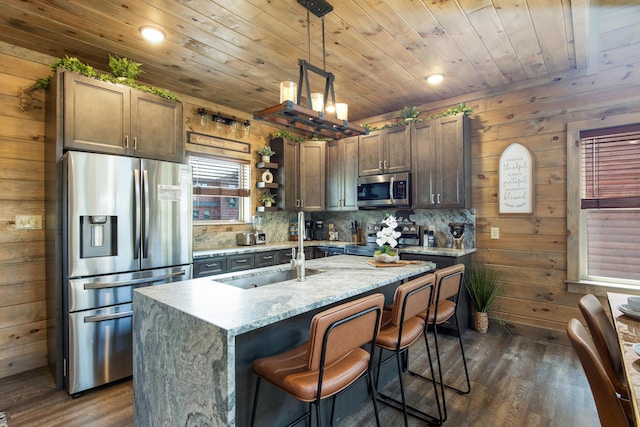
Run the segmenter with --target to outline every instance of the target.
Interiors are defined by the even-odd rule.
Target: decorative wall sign
[[[221,138],[189,131],[187,133],[188,143],[195,144],[240,152],[248,154],[250,153],[250,144],[242,142],[231,140]]]
[[[513,143],[505,149],[500,158],[498,171],[499,175],[499,213],[533,213],[533,163],[530,151],[524,146],[518,143]]]

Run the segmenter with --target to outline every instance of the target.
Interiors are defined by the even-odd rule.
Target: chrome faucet
[[[291,265],[292,269],[296,267],[297,273],[297,281],[305,281],[305,265],[304,242],[304,233],[305,227],[304,212],[299,210],[298,215],[298,252],[296,257],[296,249],[292,247],[292,254]]]

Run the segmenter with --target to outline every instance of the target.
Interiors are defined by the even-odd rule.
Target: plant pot
[[[269,163],[270,161],[270,157],[272,156],[262,155],[262,162]]]
[[[473,315],[473,324],[474,330],[478,333],[483,334],[487,333],[489,324],[488,313],[484,312],[475,312]]]
[[[272,202],[264,202],[264,206],[266,207],[270,207],[272,206]]]
[[[399,260],[399,255],[390,255],[386,253],[381,253],[379,254],[374,254],[374,261],[386,263],[397,263]]]

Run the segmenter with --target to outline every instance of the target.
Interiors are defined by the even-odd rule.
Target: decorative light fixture
[[[338,116],[334,87],[334,75],[326,70],[324,16],[333,10],[333,6],[324,0],[299,0],[297,1],[307,9],[308,60],[299,59],[299,82],[297,86],[297,95],[294,100],[291,91],[296,85],[292,82],[282,82],[280,88],[280,104],[254,113],[254,119],[265,120],[292,129],[296,132],[311,136],[316,135],[333,138],[341,138],[369,133],[367,129],[349,124],[347,120],[347,105],[343,103],[342,111]],[[310,25],[309,20],[310,12],[322,19],[323,69],[310,64]],[[309,73],[317,74],[325,79],[324,93],[312,92],[309,81]],[[306,99],[306,106],[302,105],[303,91]]]
[[[444,75],[440,73],[435,73],[437,74],[433,74],[427,77],[427,82],[430,84],[438,84],[443,81],[444,77]]]
[[[163,32],[155,27],[148,26],[144,26],[140,28],[140,32],[144,39],[152,43],[158,43],[164,40],[165,36]]]
[[[201,125],[204,126],[207,116],[211,116],[211,121],[216,123],[216,129],[219,130],[223,125],[228,126],[235,131],[240,127],[244,136],[248,136],[250,131],[251,122],[248,119],[243,121],[235,116],[227,115],[220,112],[215,112],[202,107],[198,109]]]

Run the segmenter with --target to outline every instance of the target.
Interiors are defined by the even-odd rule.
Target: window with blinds
[[[192,167],[193,179],[193,221],[239,221],[246,222],[247,209],[250,204],[250,170],[248,161],[223,158],[201,154],[189,153],[189,163]]]
[[[622,279],[640,283],[640,264],[637,259],[640,252],[640,124],[621,127],[580,132],[581,154],[580,170],[581,176],[581,204],[586,220],[586,274],[590,279],[601,280]]]

